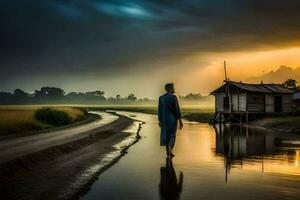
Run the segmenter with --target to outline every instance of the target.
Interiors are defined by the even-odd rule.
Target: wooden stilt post
[[[214,126],[216,122],[217,113],[216,110],[214,116],[213,121]]]
[[[222,126],[220,122],[219,124],[219,131],[221,135],[223,135]]]

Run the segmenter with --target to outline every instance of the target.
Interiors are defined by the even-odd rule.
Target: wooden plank
[[[238,111],[238,95],[236,94],[232,94],[232,110],[234,111]]]
[[[219,111],[224,111],[223,106],[223,98],[224,94],[222,93],[216,93],[215,98],[215,102],[216,110]]]
[[[283,112],[292,112],[293,108],[293,99],[292,95],[286,94],[284,95],[282,95],[282,106]]]
[[[269,94],[266,94],[266,100],[265,98],[266,104],[266,113],[270,113],[274,112],[274,96]]]
[[[239,96],[239,111],[244,111],[244,112],[248,109],[246,108],[247,106],[247,97],[246,93],[241,93]]]

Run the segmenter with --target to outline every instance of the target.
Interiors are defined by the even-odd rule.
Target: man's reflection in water
[[[183,180],[183,174],[184,173],[180,172],[179,181],[177,179],[176,175],[172,162],[172,158],[168,157],[166,160],[166,166],[160,168],[161,178],[159,186],[160,195],[161,199],[168,200],[179,200],[180,198],[180,194],[182,190]]]

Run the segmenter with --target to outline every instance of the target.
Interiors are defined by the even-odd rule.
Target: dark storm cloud
[[[9,84],[12,79],[17,80],[21,77],[53,77],[57,75],[84,75],[95,74],[109,76],[116,76],[135,66],[141,67],[143,63],[149,63],[166,59],[174,59],[191,53],[202,52],[230,51],[287,45],[292,42],[299,42],[300,24],[300,2],[296,0],[246,0],[242,1],[234,0],[155,0],[151,1],[133,0],[126,1],[122,0],[103,1],[99,0],[28,0],[24,1],[16,0],[3,0],[0,4],[0,81],[1,85]]]

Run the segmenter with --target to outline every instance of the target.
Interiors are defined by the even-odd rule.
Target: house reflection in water
[[[297,175],[300,175],[299,170],[299,163],[300,139],[298,136],[281,133],[274,133],[258,130],[253,128],[238,126],[226,126],[222,125],[215,128],[216,135],[215,146],[215,152],[217,156],[224,156],[225,173],[225,181],[227,182],[228,175],[232,167],[239,168],[237,167],[243,168],[249,164],[259,166],[261,171],[265,172],[265,162],[267,162],[268,172],[285,173]],[[283,167],[281,167],[283,163],[287,164]]]

